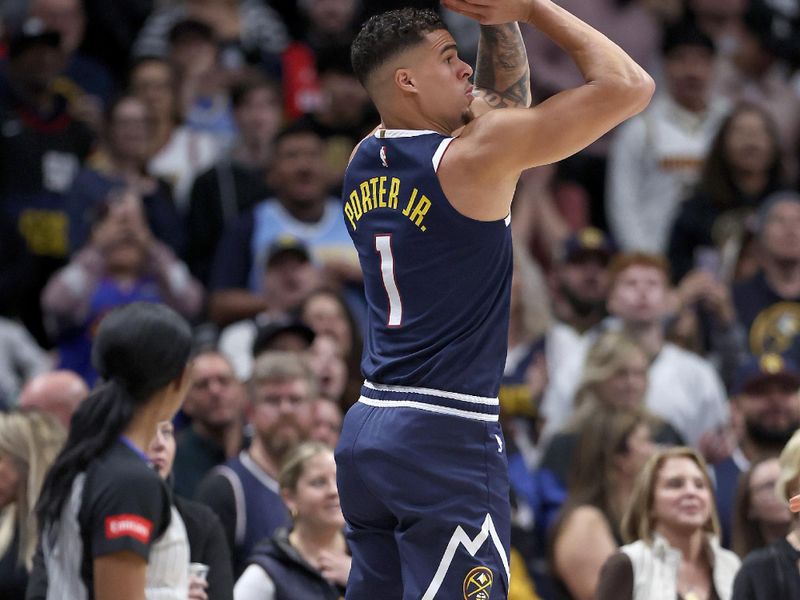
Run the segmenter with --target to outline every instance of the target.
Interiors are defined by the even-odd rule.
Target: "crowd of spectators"
[[[175,495],[171,510],[189,533],[185,560],[210,564],[206,582],[185,578],[185,597],[196,600],[262,597],[340,597],[349,568],[331,456],[345,411],[359,398],[361,343],[366,311],[359,265],[343,219],[339,188],[354,146],[378,124],[377,114],[349,65],[349,47],[363,19],[385,9],[413,5],[440,9],[467,59],[477,52],[478,26],[430,1],[308,0],[9,0],[0,14],[0,598],[23,598],[27,578],[36,581],[36,495],[82,400],[103,379],[91,357],[99,323],[110,310],[136,302],[165,304],[191,323],[193,336],[187,398],[173,423],[161,423],[149,446],[150,457]],[[651,73],[659,87],[650,107],[572,158],[523,173],[512,210],[515,252],[508,354],[500,394],[512,495],[512,600],[652,598],[643,583],[657,571],[658,598],[788,598],[800,593],[798,522],[785,505],[800,489],[800,368],[800,3],[796,0],[560,0],[560,4],[610,36]],[[524,27],[536,103],[581,81],[564,52],[532,28]]]

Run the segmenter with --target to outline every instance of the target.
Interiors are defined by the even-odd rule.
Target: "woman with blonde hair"
[[[718,539],[720,529],[711,485],[705,461],[695,450],[687,447],[678,447],[662,451],[650,458],[638,478],[622,521],[621,534],[627,544],[604,565],[595,599],[601,600],[731,600],[733,581],[739,566],[738,556],[720,546]]]
[[[293,523],[291,530],[281,529],[255,547],[249,559],[249,564],[237,582],[233,592],[236,600],[338,600],[343,597],[351,562],[343,531],[345,522],[341,511],[336,481],[336,466],[332,449],[320,442],[304,442],[293,449],[284,460],[279,476],[281,495],[292,515]]]
[[[800,515],[793,512],[790,533],[766,547],[753,552],[746,557],[734,584],[733,600],[767,600],[800,598],[800,519]],[[778,498],[788,506],[795,504],[800,493],[800,430],[792,436],[782,451],[779,459],[780,471],[774,490]]]
[[[568,499],[554,528],[551,557],[552,570],[562,588],[561,597],[588,600],[593,597],[601,568],[606,559],[614,553],[620,544],[620,524],[626,501],[632,490],[639,471],[655,450],[646,415],[639,409],[625,409],[603,408],[595,414],[591,427],[586,427],[580,435],[568,489]]]
[[[590,426],[598,410],[606,408],[643,410],[650,421],[654,442],[665,445],[683,445],[684,441],[678,432],[668,423],[650,413],[645,407],[645,396],[648,384],[648,370],[650,362],[645,352],[637,342],[623,332],[613,331],[600,335],[587,353],[582,375],[575,398],[575,412],[564,429],[553,435],[544,451],[540,466],[553,472],[560,481],[565,483],[570,472],[577,439],[583,427]]]
[[[38,411],[0,413],[0,598],[7,600],[23,599],[36,547],[39,529],[35,511],[35,506],[46,473],[66,439],[66,432],[56,418]]]

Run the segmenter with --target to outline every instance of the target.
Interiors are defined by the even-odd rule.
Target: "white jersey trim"
[[[434,171],[437,172],[441,161],[449,145],[455,138],[450,137],[443,140],[438,147],[432,158],[432,162]]]
[[[373,135],[377,138],[381,139],[390,138],[399,138],[416,137],[424,135],[440,133],[432,130],[416,130],[394,129],[377,129]]]
[[[403,393],[412,393],[416,394],[434,396],[471,403],[492,406],[499,406],[499,402],[498,398],[484,397],[429,388],[413,387],[395,385],[379,384],[365,380],[363,385],[368,388],[378,391],[396,392]]]
[[[361,396],[358,401],[370,406],[381,408],[412,408],[435,413],[461,417],[473,420],[485,422],[498,422],[498,415],[488,414],[452,408],[423,402],[411,401],[387,400],[378,400]]]

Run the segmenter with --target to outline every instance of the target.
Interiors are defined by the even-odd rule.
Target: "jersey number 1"
[[[394,260],[391,245],[391,235],[387,234],[375,236],[375,242],[376,250],[380,255],[382,280],[388,297],[389,303],[388,320],[387,325],[390,327],[400,327],[402,320],[402,304],[400,294],[396,283],[394,269]]]

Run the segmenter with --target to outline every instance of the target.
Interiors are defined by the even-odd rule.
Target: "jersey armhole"
[[[450,137],[442,140],[439,145],[432,158],[432,164],[434,172],[437,173],[442,159],[449,145],[456,138]]]

